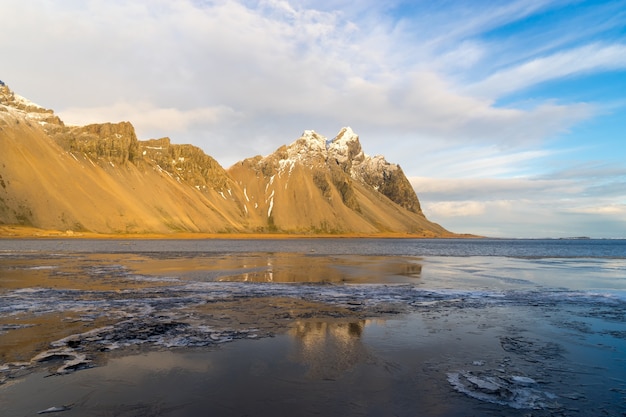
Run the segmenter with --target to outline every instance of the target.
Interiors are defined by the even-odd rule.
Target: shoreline
[[[67,239],[138,240],[206,240],[229,239],[233,240],[244,239],[248,240],[275,239],[326,239],[330,238],[345,239],[351,238],[402,239],[483,239],[483,236],[468,234],[453,234],[437,235],[427,232],[423,233],[393,232],[367,233],[338,233],[334,234],[328,233],[271,233],[248,233],[238,232],[228,233],[184,232],[162,233],[105,233],[50,230],[21,226],[5,225],[0,227],[0,239]]]

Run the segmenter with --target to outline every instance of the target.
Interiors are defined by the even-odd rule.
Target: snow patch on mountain
[[[351,165],[356,162],[357,163],[361,162],[368,157],[363,152],[359,140],[359,136],[349,127],[344,127],[339,133],[330,143],[328,150],[329,156],[335,159],[338,163]]]
[[[0,116],[9,115],[14,118],[35,122],[45,129],[49,127],[53,129],[58,126],[63,126],[63,122],[55,115],[53,111],[45,108],[15,93],[3,82],[0,86]]]
[[[45,108],[21,96],[17,94],[14,94],[15,101],[20,105],[28,108],[30,107],[42,110],[46,110]]]
[[[316,167],[327,167],[333,165],[337,165],[354,180],[380,191],[381,183],[395,173],[401,172],[398,165],[387,162],[384,157],[379,155],[371,157],[363,152],[358,135],[349,127],[344,127],[331,141],[313,130],[305,130],[301,136],[288,146],[281,147],[274,153],[257,160],[258,166],[274,166],[276,170],[266,185],[265,193],[269,192],[269,186],[273,183],[275,174],[280,178],[286,175],[288,180],[297,164],[312,169]]]
[[[274,194],[272,191],[271,199],[270,199],[268,211],[267,216],[268,218],[271,217],[272,212],[274,204]]]

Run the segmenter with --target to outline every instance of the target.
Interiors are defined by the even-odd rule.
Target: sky
[[[140,139],[170,137],[173,143],[192,143],[227,167],[239,160],[259,154],[266,155],[311,129],[331,139],[345,126],[353,127],[367,155],[384,155],[388,161],[399,164],[415,188],[426,216],[454,232],[517,238],[565,237],[626,238],[626,0],[606,1],[552,0],[493,1],[479,0],[331,0],[325,1],[251,0],[0,0],[0,79],[18,94],[54,111],[68,124],[131,121]]]

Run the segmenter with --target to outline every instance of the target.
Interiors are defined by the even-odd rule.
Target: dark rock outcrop
[[[118,165],[136,161],[139,153],[138,142],[133,125],[128,122],[113,123],[93,124],[77,127],[73,126],[58,132],[54,135],[55,139],[66,149],[71,152],[82,153],[94,161],[104,160],[106,162],[111,162]]]
[[[370,186],[400,206],[416,214],[422,214],[421,207],[417,195],[402,170],[398,165],[387,162],[384,157],[380,156],[371,157],[364,154],[358,137],[350,128],[343,128],[335,138],[330,142],[328,150],[328,158],[333,160],[347,173],[354,179]]]
[[[198,147],[186,144],[181,145],[171,144],[170,138],[165,138],[139,141],[139,150],[144,161],[149,161],[178,180],[188,184],[200,190],[205,190],[209,188],[219,191],[228,189],[229,179],[223,167],[213,158],[205,153]]]
[[[363,163],[357,166],[354,171],[356,176],[392,201],[404,208],[414,213],[423,215],[419,201],[415,191],[406,177],[399,165],[389,163],[381,156],[375,157],[366,159]]]

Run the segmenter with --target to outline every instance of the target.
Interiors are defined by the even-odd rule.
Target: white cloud
[[[435,181],[440,181],[445,178],[457,179],[462,182],[472,178],[493,178],[496,183],[499,177],[504,177],[508,179],[512,177],[523,177],[533,173],[536,166],[540,165],[559,152],[551,150],[541,149],[517,149],[500,145],[490,146],[471,145],[467,146],[432,148],[421,150],[416,150],[416,153],[430,155],[422,161],[417,166],[407,170],[407,175],[411,176],[429,178]]]
[[[430,219],[444,225],[450,230],[462,233],[471,233],[497,237],[565,237],[581,235],[599,237],[626,237],[626,202],[623,194],[593,193],[597,178],[563,178],[557,172],[554,177],[534,178],[423,178],[413,177],[409,179],[416,190],[425,214]],[[612,170],[599,168],[596,177],[604,173],[606,181],[613,178]]]
[[[122,108],[120,103],[128,103],[129,119],[146,107],[188,113],[190,107],[203,109],[226,108],[244,116],[245,130],[266,129],[269,120],[289,119],[306,122],[296,130],[332,126],[333,131],[349,123],[366,137],[368,131],[387,129],[393,135],[412,132],[414,136],[457,142],[487,143],[495,141],[509,146],[536,141],[561,131],[593,114],[593,108],[583,104],[563,105],[543,104],[529,110],[498,108],[490,101],[463,94],[440,73],[428,68],[429,52],[413,42],[401,29],[383,25],[370,27],[370,22],[354,21],[344,12],[298,8],[284,1],[265,1],[257,8],[230,1],[198,5],[187,1],[169,2],[161,0],[149,3],[98,1],[55,9],[33,7],[31,2],[14,2],[6,19],[6,31],[24,31],[28,34],[23,45],[13,40],[2,45],[6,55],[26,59],[14,74],[18,81],[37,91],[48,91],[45,106],[62,109],[64,114],[94,113],[90,109]],[[498,22],[528,13],[544,3],[518,3],[487,12],[478,20]],[[448,53],[442,62],[458,57],[470,57],[463,62],[477,62],[485,53],[474,43],[467,41]],[[156,125],[151,116],[131,119],[139,131],[151,131]],[[191,132],[181,138],[206,146],[201,132]],[[273,133],[276,138],[275,148],[284,140],[277,125]],[[473,32],[480,22],[474,22],[460,32]],[[40,68],[46,67],[49,77],[42,78]],[[246,137],[233,128],[233,137]],[[167,125],[163,123],[164,129],[158,135],[168,135]],[[28,20],[20,19],[20,12],[30,15]],[[423,60],[407,59],[415,54]],[[176,117],[174,126],[183,126]],[[129,109],[136,102],[138,109]]]
[[[220,124],[231,123],[239,117],[234,110],[225,106],[208,107],[183,110],[172,108],[159,108],[148,102],[119,102],[111,106],[95,107],[67,108],[57,113],[66,123],[79,125],[97,123],[124,121],[131,121],[138,131],[139,135],[144,139],[148,138],[149,132],[168,131],[174,133],[186,131],[196,124],[205,127]]]
[[[524,178],[509,178],[505,179],[487,178],[473,178],[468,179],[458,178],[449,178],[439,179],[423,177],[408,177],[411,183],[419,195],[425,195],[432,199],[460,200],[464,201],[469,199],[487,201],[505,199],[527,199],[536,198],[541,195],[544,199],[548,195],[572,196],[585,192],[585,186],[576,181],[556,180],[543,180]]]
[[[429,216],[434,216],[439,218],[452,217],[468,217],[481,215],[485,214],[487,203],[475,201],[445,201],[441,202],[429,203],[425,205],[424,209],[428,212]]]
[[[424,15],[424,23],[429,27],[438,28],[438,35],[432,43],[440,44],[473,36],[524,18],[550,6],[565,2],[550,0],[517,0],[502,2],[479,2],[463,3],[457,8],[449,9],[444,7],[441,12],[435,14],[433,23],[433,15]]]
[[[626,68],[626,45],[618,44],[607,45],[598,43],[579,47],[547,56],[536,58],[516,66],[499,71],[479,82],[469,86],[465,89],[468,93],[480,96],[496,98],[546,81],[579,75],[584,73],[620,69]]]
[[[626,204],[608,204],[610,205],[590,206],[573,208],[566,210],[571,213],[595,214],[620,217],[619,218],[626,222]]]

